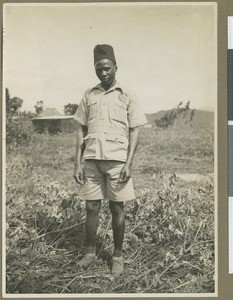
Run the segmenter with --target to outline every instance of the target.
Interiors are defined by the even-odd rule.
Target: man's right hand
[[[75,180],[78,184],[82,184],[83,186],[84,182],[83,170],[81,166],[79,167],[77,167],[75,168],[73,176]]]

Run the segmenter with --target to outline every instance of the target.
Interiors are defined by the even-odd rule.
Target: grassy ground
[[[124,243],[125,273],[113,280],[109,272],[111,263],[112,241],[111,221],[107,201],[103,202],[100,218],[97,246],[98,262],[87,270],[80,269],[75,265],[85,252],[83,223],[85,218],[84,203],[77,198],[78,188],[72,177],[75,134],[50,136],[46,135],[35,135],[34,141],[25,146],[7,151],[6,235],[7,293],[195,293],[214,293],[214,192],[213,167],[214,163],[213,146],[213,133],[210,129],[196,130],[188,127],[181,129],[159,130],[142,128],[140,141],[135,159],[133,171],[136,200],[126,204],[126,231]]]

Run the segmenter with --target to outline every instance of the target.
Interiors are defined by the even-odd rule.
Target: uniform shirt
[[[75,114],[74,119],[88,128],[88,135],[84,138],[85,142],[85,149],[83,155],[83,159],[112,160],[122,161],[125,162],[127,158],[128,142],[128,137],[129,129],[147,123],[145,116],[134,94],[133,94],[123,87],[118,82],[106,92],[100,84],[86,91]]]

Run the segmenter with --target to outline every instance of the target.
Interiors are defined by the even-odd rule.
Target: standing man
[[[87,252],[83,259],[79,262],[79,266],[86,267],[94,262],[96,258],[96,236],[99,223],[99,213],[101,205],[101,200],[107,198],[109,201],[109,206],[112,216],[112,223],[114,246],[112,269],[112,274],[117,275],[123,272],[123,266],[122,247],[125,227],[124,210],[124,201],[132,200],[135,196],[131,176],[131,168],[138,141],[139,133],[139,125],[146,124],[146,119],[134,95],[117,82],[115,77],[117,70],[116,60],[112,46],[105,44],[94,47],[94,61],[95,71],[97,76],[101,82],[96,86],[86,91],[83,97],[74,118],[78,121],[77,145],[76,143],[74,177],[77,183],[82,185],[80,191],[79,197],[86,201],[86,240]],[[81,164],[82,158],[85,162]]]

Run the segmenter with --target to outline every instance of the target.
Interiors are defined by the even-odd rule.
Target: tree
[[[177,106],[177,107],[173,109],[168,111],[164,116],[160,118],[155,120],[155,122],[156,126],[162,128],[166,128],[170,126],[176,126],[176,123],[178,119],[180,119],[181,115],[185,120],[185,124],[188,124],[192,122],[194,116],[195,110],[190,110],[190,101],[189,101],[184,105],[186,106],[182,107],[183,102],[180,102]]]
[[[10,89],[6,88],[6,113],[9,114],[10,114],[11,111],[10,106],[10,99],[11,101],[9,90]]]
[[[188,101],[185,106],[185,109],[188,110],[189,110],[190,106],[190,101]]]
[[[11,109],[14,115],[19,114],[19,110],[22,105],[23,101],[23,100],[18,97],[13,97],[11,100]]]
[[[10,95],[9,90],[10,89],[6,88],[6,111],[7,115],[18,115],[19,113],[19,109],[21,108],[23,101],[21,98],[17,97],[15,97],[11,98]]]
[[[72,104],[70,103],[64,106],[64,111],[65,115],[74,115],[78,107],[78,105],[76,104]]]
[[[14,149],[12,148],[17,147],[27,143],[33,138],[33,131],[31,123],[31,117],[33,117],[32,113],[22,112],[18,111],[22,107],[23,100],[18,97],[15,97],[11,98],[10,95],[9,90],[7,87],[5,91],[6,103],[6,144],[11,146],[12,147],[8,149]]]
[[[195,114],[195,110],[194,108],[191,112],[190,117],[190,121],[191,123]]]
[[[36,111],[36,114],[40,114],[43,110],[44,109],[43,105],[43,101],[41,100],[42,101],[37,101],[36,105],[34,107]]]

